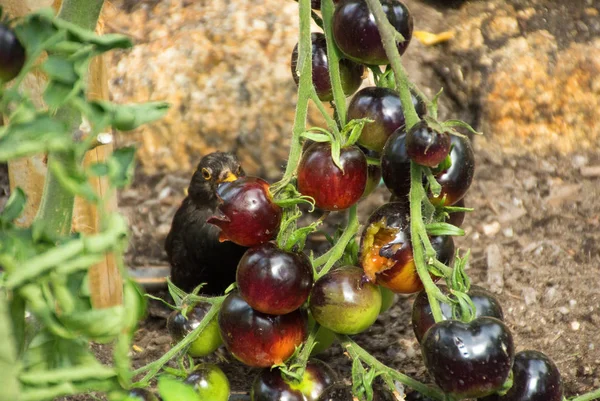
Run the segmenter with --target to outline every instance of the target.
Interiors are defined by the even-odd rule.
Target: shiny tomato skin
[[[330,76],[325,35],[322,33],[311,33],[312,49],[312,79],[315,90],[320,100],[327,102],[333,100],[333,94]],[[364,71],[364,66],[347,59],[343,58],[339,62],[339,72],[342,85],[342,90],[345,95],[349,96],[356,92],[362,83]],[[299,77],[297,73],[298,49],[297,44],[292,51],[291,62],[291,73],[297,86],[299,83]]]
[[[409,195],[411,183],[410,176],[410,159],[406,147],[406,132],[403,126],[395,131],[388,139],[382,152],[381,162],[382,176],[385,185],[394,196],[396,201],[400,202],[407,203]]]
[[[511,332],[503,322],[495,318],[489,317],[479,317],[467,323],[455,320],[446,320],[437,323],[426,332],[421,343],[421,350],[424,363],[431,376],[442,391],[457,399],[485,397],[501,389],[509,375],[513,365],[514,355],[514,345]]]
[[[184,316],[181,311],[173,311],[169,316],[167,320],[167,328],[173,340],[177,342],[181,340],[197,327],[211,307],[210,303],[199,303],[190,310]],[[216,315],[215,316],[188,349],[187,353],[193,357],[202,357],[212,353],[223,343],[220,334]]]
[[[470,140],[466,137],[462,137],[451,135],[451,147],[450,156],[452,164],[448,169],[438,173],[433,173],[436,179],[442,188],[439,198],[430,194],[430,201],[435,205],[439,205],[443,204],[447,206],[455,204],[466,195],[473,179],[475,166],[475,158],[473,149]]]
[[[264,243],[272,239],[277,233],[282,217],[282,209],[274,203],[269,191],[269,184],[261,178],[245,176],[234,181],[221,183],[216,192],[221,202],[218,207],[220,214],[209,218],[207,222],[221,228],[220,241],[229,240],[239,245],[249,247]]]
[[[377,87],[366,87],[357,92],[348,105],[347,116],[347,120],[366,118],[373,120],[372,122],[365,124],[358,140],[357,144],[372,151],[381,152],[389,136],[397,129],[404,126],[405,120],[402,106],[397,92],[389,88]]]
[[[194,388],[202,400],[221,401],[228,401],[230,394],[230,386],[229,381],[225,374],[217,365],[209,363],[205,363],[196,366],[192,372],[188,376],[184,382],[194,387]]]
[[[378,286],[367,281],[362,270],[354,266],[345,266],[330,271],[315,282],[309,300],[309,308],[314,319],[321,325],[336,333],[345,334],[356,334],[365,330],[373,324],[377,318],[381,309],[382,298]]]
[[[283,377],[278,369],[263,369],[256,377],[252,385],[250,395],[252,401],[316,401],[326,388],[332,384],[337,380],[337,376],[333,370],[323,362],[319,360],[313,359],[307,363],[305,372],[300,383],[296,383],[290,382]]]
[[[341,0],[336,7],[333,17],[333,35],[336,43],[343,54],[350,59],[363,64],[372,65],[386,65],[390,63],[383,46],[379,30],[365,0]],[[397,48],[401,55],[406,51],[412,37],[413,25],[413,18],[407,7],[398,0],[381,0],[382,6],[389,22],[406,40],[398,43]]]
[[[25,63],[26,55],[25,49],[12,29],[3,23],[0,23],[0,83],[5,83],[13,79],[19,74]]]
[[[139,388],[134,388],[129,391],[128,395],[128,399],[133,399],[141,401],[158,401],[159,399],[156,395],[149,391],[145,389]]]
[[[500,302],[492,293],[481,287],[472,284],[468,293],[475,306],[475,318],[484,316],[493,317],[503,321],[504,316]],[[418,342],[421,342],[427,330],[435,324],[435,320],[432,313],[426,293],[422,290],[416,297],[413,304],[412,313],[412,327]],[[452,319],[452,308],[447,304],[441,302],[440,305],[444,320]],[[440,289],[445,295],[449,293],[447,286],[441,284]]]
[[[222,339],[227,349],[239,360],[249,366],[258,367],[267,367],[284,362],[294,353],[295,347],[299,346],[307,338],[307,317],[305,312],[299,310],[283,315],[271,315],[256,311],[250,307],[247,303],[237,292],[233,292],[226,298],[221,307],[218,320]]]
[[[344,172],[335,165],[331,156],[331,143],[314,143],[308,147],[302,156],[298,169],[298,190],[304,195],[313,197],[317,208],[330,211],[337,211],[347,209],[358,201],[364,192],[367,182],[367,161],[363,152],[356,146],[350,146],[341,149],[340,162]]]
[[[538,351],[527,350],[516,353],[513,368],[513,384],[506,394],[502,396],[495,394],[479,399],[481,401],[559,401],[563,400],[563,385],[560,373],[554,362],[546,355]]]
[[[238,264],[236,281],[240,294],[253,309],[269,314],[280,315],[289,313],[297,309],[308,299],[313,283],[313,273],[310,261],[304,253],[298,253],[281,250],[272,241],[264,244],[248,249]]]
[[[311,8],[316,10],[320,10],[321,8],[321,0],[311,0]],[[340,0],[333,0],[333,2],[334,4],[338,2]]]
[[[432,127],[425,121],[425,120],[421,120],[413,126],[407,131],[406,144],[408,156],[417,164],[429,167],[436,167],[446,158],[450,150],[451,140],[450,135],[444,132],[440,132]]]

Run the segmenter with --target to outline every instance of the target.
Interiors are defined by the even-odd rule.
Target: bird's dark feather
[[[187,196],[175,214],[170,231],[166,239],[165,248],[171,268],[171,279],[175,285],[188,292],[201,283],[206,283],[200,293],[211,295],[222,294],[227,287],[234,281],[238,263],[247,248],[238,245],[228,241],[224,242],[219,242],[220,229],[213,225],[206,223],[207,219],[215,214],[218,202],[215,194],[216,188],[215,179],[225,168],[240,175],[244,175],[236,158],[232,154],[219,152],[205,156],[201,161],[191,181]],[[201,174],[202,168],[210,168],[214,176],[211,180],[205,180]]]

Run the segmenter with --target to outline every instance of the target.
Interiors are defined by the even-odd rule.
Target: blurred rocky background
[[[106,10],[106,30],[128,34],[137,44],[132,51],[114,52],[110,61],[110,92],[116,101],[168,100],[174,106],[165,120],[137,132],[123,135],[120,142],[138,142],[140,163],[146,173],[191,171],[202,154],[218,149],[237,151],[250,174],[259,174],[272,180],[278,177],[287,154],[296,98],[296,89],[290,73],[290,53],[297,41],[297,4],[291,0],[116,0]],[[435,46],[425,46],[414,40],[404,58],[411,78],[431,95],[444,86],[443,116],[468,120],[486,133],[484,141],[507,152],[567,153],[600,145],[600,62],[600,0],[495,0],[489,1],[405,0],[415,17],[415,29],[435,32],[453,30],[457,33],[452,40]],[[315,112],[312,123],[319,123]]]

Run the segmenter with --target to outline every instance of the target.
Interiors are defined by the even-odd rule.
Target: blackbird
[[[206,220],[217,212],[218,199],[216,193],[217,188],[221,182],[232,181],[245,174],[238,160],[233,154],[224,152],[214,152],[203,157],[192,177],[188,190],[188,194],[174,216],[170,231],[166,239],[165,248],[171,268],[171,279],[174,284],[185,291],[190,292],[201,283],[205,283],[200,292],[207,295],[221,295],[229,285],[235,281],[237,265],[247,248],[228,241],[224,242],[219,241],[220,228],[206,222]]]

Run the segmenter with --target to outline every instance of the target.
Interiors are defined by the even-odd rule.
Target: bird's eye
[[[206,168],[202,168],[202,175],[205,180],[210,180],[211,178],[211,172],[210,170]]]
[[[242,167],[240,166],[238,166],[238,167],[235,174],[237,175],[235,176],[241,176],[243,173]]]

